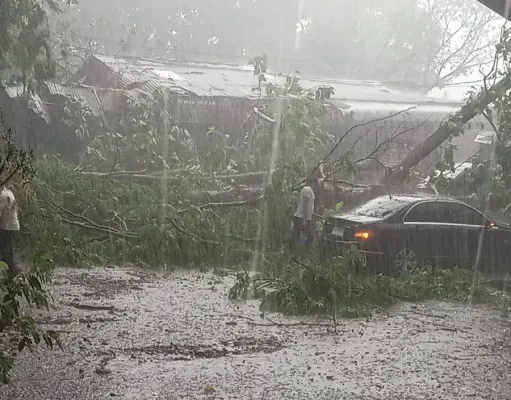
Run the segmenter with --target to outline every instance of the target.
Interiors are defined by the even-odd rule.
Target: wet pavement
[[[233,303],[226,296],[234,278],[212,273],[187,272],[161,273],[122,269],[77,270],[60,269],[53,285],[56,308],[38,318],[45,328],[59,330],[66,349],[50,351],[41,347],[33,353],[24,352],[17,359],[11,385],[0,389],[0,399],[27,399],[77,400],[114,398],[127,399],[477,399],[511,399],[511,320],[496,308],[439,303],[401,304],[388,312],[370,319],[340,320],[336,334],[331,319],[288,318],[275,314],[261,315],[256,301]]]

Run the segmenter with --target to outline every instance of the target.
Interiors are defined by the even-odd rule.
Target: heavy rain
[[[469,0],[1,0],[0,13],[0,399],[352,399],[511,399],[511,296],[511,101],[511,1]]]

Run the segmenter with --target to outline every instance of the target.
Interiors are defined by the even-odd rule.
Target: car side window
[[[482,214],[468,206],[464,204],[451,203],[450,206],[455,221],[454,223],[460,224],[481,226],[486,225],[487,221],[486,217]]]
[[[421,203],[412,207],[409,211],[405,216],[404,221],[409,223],[416,222],[421,223],[441,222],[440,210],[438,205],[435,201],[430,203]]]
[[[445,203],[439,203],[440,217],[441,222],[448,224],[458,224],[462,222],[459,222],[461,218],[459,215],[460,211],[459,204],[451,203],[447,202]]]

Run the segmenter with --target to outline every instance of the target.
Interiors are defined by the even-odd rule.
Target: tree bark
[[[361,191],[354,192],[348,195],[343,199],[347,208],[356,206],[378,196],[390,193],[392,189],[396,189],[402,185],[404,181],[408,176],[411,169],[416,166],[426,157],[450,138],[457,134],[462,134],[462,127],[494,101],[509,85],[511,80],[511,76],[506,76],[490,88],[486,90],[481,90],[474,98],[469,101],[457,112],[440,125],[439,128],[411,150],[397,166],[387,169],[384,176],[378,185],[372,187],[365,191]]]
[[[468,122],[477,115],[496,99],[499,94],[507,87],[511,78],[506,76],[489,89],[480,91],[475,98],[469,101],[457,112],[441,124],[439,128],[422,142],[413,148],[398,165],[387,173],[382,180],[381,184],[384,185],[400,183],[408,176],[410,169],[416,166],[427,156],[451,137],[457,134],[461,134],[462,126]]]

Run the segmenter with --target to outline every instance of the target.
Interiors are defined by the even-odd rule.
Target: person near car
[[[314,239],[313,216],[317,207],[315,199],[321,199],[322,193],[318,191],[322,184],[320,181],[322,177],[320,171],[319,173],[315,172],[308,177],[305,185],[302,189],[299,196],[297,207],[293,220],[293,225],[291,237],[292,246],[294,246],[298,243],[302,232],[305,234],[307,248],[312,245]]]
[[[314,213],[319,216],[323,215],[325,207],[325,192],[326,194],[325,185],[325,178],[322,173],[322,172],[318,170],[313,179],[312,185],[311,187],[313,191],[315,196],[314,207]]]
[[[4,187],[0,191],[0,260],[6,263],[9,269],[9,273],[12,275],[16,275],[18,271],[14,258],[13,245],[13,241],[14,233],[20,230],[20,226],[18,216],[18,208],[15,196],[12,191]]]

